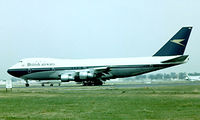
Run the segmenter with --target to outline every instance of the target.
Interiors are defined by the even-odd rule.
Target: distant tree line
[[[168,79],[166,80],[175,79],[185,79],[186,75],[187,77],[187,73],[184,72],[178,73],[172,72],[168,74],[166,73],[160,73],[156,74],[144,75],[140,75],[133,78],[136,79],[144,79],[159,80],[163,80],[161,79],[165,80]],[[195,73],[197,72],[193,73],[188,73],[189,74],[188,75],[192,76],[195,76],[200,75],[200,73]]]
[[[194,72],[196,73],[188,73],[189,76],[200,76],[200,73]]]

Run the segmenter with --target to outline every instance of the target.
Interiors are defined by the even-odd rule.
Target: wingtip
[[[194,27],[192,26],[185,26],[187,27],[182,27],[185,28],[192,29]]]

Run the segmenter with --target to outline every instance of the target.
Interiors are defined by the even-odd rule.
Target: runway
[[[176,86],[191,85],[200,85],[200,82],[192,82],[188,83],[165,83],[157,84],[159,83],[153,84],[121,84],[111,85],[118,88],[133,88],[136,87],[134,88],[139,87],[154,87],[169,86]]]
[[[23,85],[13,85],[13,88],[58,88],[58,87],[67,89],[68,90],[73,90],[71,89],[76,90],[74,89],[80,90],[101,89],[105,89],[122,88],[133,88],[150,87],[156,87],[173,86],[177,86],[194,85],[200,85],[200,82],[189,82],[185,83],[160,83],[144,84],[135,84],[131,83],[131,84],[126,83],[122,84],[107,84],[100,86],[84,86],[75,84],[73,85],[69,85],[65,84],[60,86],[51,86],[47,85],[44,87],[40,86],[39,84],[37,85],[30,85],[30,87],[26,87]],[[5,85],[0,85],[0,88],[5,88]]]

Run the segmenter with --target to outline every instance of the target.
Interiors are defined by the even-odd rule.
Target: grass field
[[[39,120],[43,119],[56,120],[64,120],[62,119],[71,120],[97,120],[129,120],[135,119],[139,120],[146,119],[159,119],[169,120],[173,119],[177,120],[200,119],[200,86],[195,85],[191,86],[162,87],[127,88],[98,87],[57,87],[35,88],[15,88],[11,93],[10,91],[6,93],[4,88],[0,88],[0,120],[19,120],[24,119]]]

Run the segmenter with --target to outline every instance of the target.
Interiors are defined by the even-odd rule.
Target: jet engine
[[[88,80],[92,79],[96,77],[96,75],[94,71],[95,70],[84,70],[86,71],[81,71],[69,73],[65,73],[60,75],[60,78],[62,82],[66,82],[73,81],[79,82],[85,80],[87,81]]]
[[[60,77],[61,81],[64,82],[74,81],[75,79],[76,74],[74,73],[64,73],[66,74],[62,74]]]
[[[79,79],[84,80],[91,79],[96,77],[96,75],[93,70],[89,70],[91,71],[83,71],[79,72]]]

